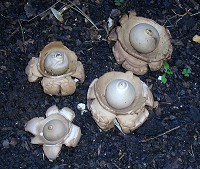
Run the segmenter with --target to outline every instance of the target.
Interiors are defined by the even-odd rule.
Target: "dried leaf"
[[[16,138],[12,138],[10,142],[10,145],[14,146],[17,145],[17,139]]]
[[[61,13],[55,9],[51,7],[52,8],[50,8],[53,14],[56,18],[58,20],[62,23],[64,20]]]
[[[24,9],[28,18],[33,17],[31,16],[35,16],[36,13],[35,10],[30,3],[26,3],[28,4],[25,4]]]
[[[121,126],[117,119],[115,118],[113,121],[114,125],[121,131],[121,133],[125,134],[123,131]]]
[[[25,41],[24,40],[24,45],[27,46],[29,44],[33,44],[34,42],[34,40],[33,39],[29,39]]]

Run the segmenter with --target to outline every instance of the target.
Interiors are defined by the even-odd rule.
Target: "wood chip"
[[[199,35],[195,35],[192,40],[195,42],[200,43],[200,36]]]

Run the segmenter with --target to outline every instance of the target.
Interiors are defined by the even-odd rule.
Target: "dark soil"
[[[42,0],[29,0],[30,6],[24,10],[27,0],[19,1],[0,1],[0,40],[0,119],[0,135],[1,141],[0,168],[10,169],[15,168],[46,169],[44,168],[57,169],[69,168],[76,169],[90,168],[95,169],[141,169],[145,168],[168,169],[200,169],[200,133],[199,88],[200,44],[193,42],[192,37],[200,32],[199,0],[137,0],[131,1],[127,0],[119,7],[114,5],[114,0],[81,0],[78,6],[87,13],[100,30],[96,31],[89,22],[85,22],[85,18],[74,10],[70,9],[64,12],[64,25],[54,18],[45,17],[42,21],[40,16],[28,22],[23,20],[29,19],[49,8],[56,1]],[[171,32],[174,50],[171,58],[168,62],[175,74],[168,76],[168,83],[162,84],[157,78],[163,72],[149,72],[141,78],[148,86],[152,86],[151,90],[155,99],[159,101],[159,108],[152,111],[146,123],[132,134],[124,135],[116,128],[106,132],[100,131],[89,112],[82,114],[75,108],[79,102],[86,103],[86,95],[89,85],[93,79],[113,70],[126,72],[121,66],[117,65],[111,50],[106,41],[105,25],[112,9],[119,9],[122,15],[134,9],[138,15],[153,19],[160,24],[166,26]],[[77,54],[85,69],[86,77],[84,84],[79,85],[73,96],[63,97],[50,96],[43,93],[40,83],[29,83],[24,70],[31,57],[37,57],[40,50],[50,42],[56,40],[61,41]],[[63,147],[59,156],[54,162],[50,162],[43,155],[42,145],[31,145],[30,140],[31,134],[24,131],[24,126],[27,121],[34,117],[44,116],[46,109],[55,104],[60,108],[66,106],[74,110],[76,114],[74,123],[82,128],[82,137],[77,147],[73,148]],[[189,77],[182,76],[183,68],[190,68],[192,72]],[[117,15],[114,20],[118,21],[119,17]]]

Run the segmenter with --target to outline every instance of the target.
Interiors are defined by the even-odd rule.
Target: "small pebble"
[[[87,106],[83,103],[79,103],[77,106],[77,108],[80,112],[81,110],[81,114],[82,116],[84,112],[87,112],[86,107]]]
[[[2,142],[4,143],[2,143],[4,148],[9,148],[9,141],[7,139]]]

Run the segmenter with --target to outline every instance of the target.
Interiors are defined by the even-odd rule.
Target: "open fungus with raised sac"
[[[70,95],[74,93],[76,89],[76,82],[78,82],[74,79],[78,79],[81,83],[84,82],[85,77],[84,70],[82,63],[79,61],[77,61],[77,57],[75,53],[74,52],[70,50],[60,42],[55,41],[50,43],[44,47],[44,48],[40,53],[39,58],[33,57],[29,62],[27,66],[25,71],[28,76],[29,83],[30,82],[34,82],[38,80],[38,78],[42,78],[41,84],[42,84],[44,92],[47,94],[52,95],[60,95],[64,96],[66,95]]]
[[[59,110],[57,106],[54,105],[49,108],[46,112],[46,119],[42,117],[38,117],[34,118],[29,121],[28,122],[25,127],[25,131],[32,133],[35,137],[31,138],[31,143],[34,144],[42,144],[44,153],[49,160],[51,161],[55,160],[58,156],[63,144],[69,147],[73,147],[77,146],[81,136],[81,131],[79,127],[71,123],[75,117],[75,113],[70,109],[66,107],[65,107],[60,110]]]
[[[148,71],[148,67],[153,71],[159,70],[163,66],[163,62],[170,58],[173,50],[171,43],[171,36],[169,31],[154,21],[143,17],[137,17],[135,12],[130,12],[129,15],[123,15],[120,21],[120,26],[118,26],[111,31],[108,37],[108,42],[112,47],[113,53],[118,64],[122,64],[125,69],[131,71],[137,75],[143,75]]]
[[[149,115],[148,109],[151,109],[156,107],[158,103],[154,100],[152,94],[147,85],[143,82],[136,76],[130,71],[125,72],[127,73],[117,72],[113,71],[113,72],[106,73],[98,79],[98,78],[93,80],[89,87],[87,95],[87,107],[91,112],[95,121],[101,129],[106,131],[112,128],[116,125],[121,132],[125,133],[129,133],[136,129],[144,123]]]

